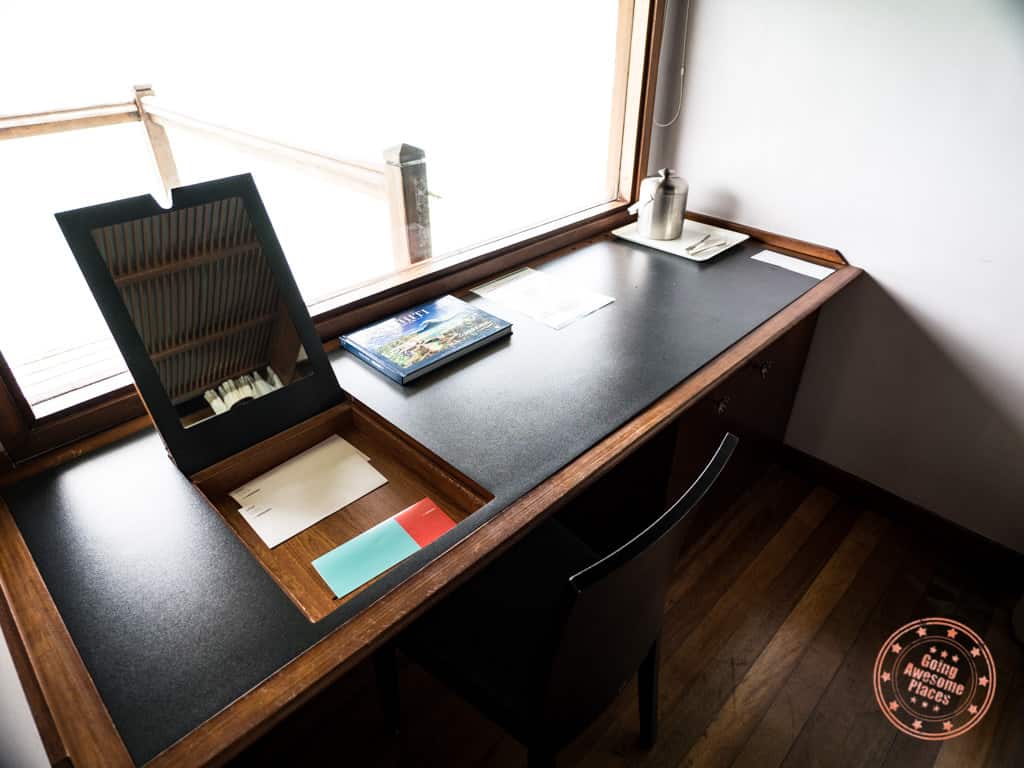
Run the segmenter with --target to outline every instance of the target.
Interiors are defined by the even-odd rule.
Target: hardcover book
[[[405,384],[457,358],[512,333],[511,324],[450,295],[419,306],[340,338],[342,346],[373,367],[401,384]]]

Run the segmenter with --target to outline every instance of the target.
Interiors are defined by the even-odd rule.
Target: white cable
[[[655,119],[655,125],[660,128],[664,128],[671,127],[678,119],[681,113],[683,89],[683,80],[685,71],[685,67],[680,69],[679,80],[679,88],[677,106],[673,116],[670,121],[666,123],[662,123]]]
[[[681,52],[680,59],[683,63],[679,72],[679,84],[677,104],[673,117],[668,123],[661,123],[655,118],[655,125],[660,128],[664,128],[671,127],[678,119],[681,113],[683,93],[683,87],[685,72],[685,60],[688,24],[688,20],[691,2],[688,0],[687,2],[684,20],[684,27],[681,45]]]

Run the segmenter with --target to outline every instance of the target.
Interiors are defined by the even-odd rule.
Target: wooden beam
[[[142,97],[155,95],[152,87],[148,85],[139,85],[134,87],[134,101],[139,116],[146,130],[150,146],[164,190],[167,203],[171,200],[171,190],[181,185],[176,165],[166,131],[164,126],[156,123],[147,113]]]
[[[628,202],[634,199],[638,179],[646,175],[646,167],[638,165],[642,151],[640,144],[643,133],[645,85],[643,79],[648,54],[649,36],[648,23],[653,11],[653,4],[664,0],[634,0],[628,52],[628,68],[625,87],[624,118],[622,128],[621,152],[617,188],[619,198]]]
[[[630,68],[634,24],[635,0],[620,0],[617,25],[613,88],[611,98],[611,107],[612,111],[609,130],[609,150],[606,189],[610,199],[626,199],[631,190],[622,188],[620,181],[623,170],[623,162],[626,157],[632,157],[632,152],[625,146],[628,142],[625,134],[627,110],[627,98],[630,85]]]
[[[385,164],[352,159],[307,149],[273,138],[238,130],[197,118],[171,108],[151,96],[144,96],[143,101],[147,115],[159,125],[183,128],[204,133],[227,141],[270,153],[283,159],[315,167],[331,173],[344,176],[364,188],[366,192],[383,196]]]
[[[650,14],[646,28],[647,38],[644,50],[641,105],[639,110],[640,118],[637,141],[637,158],[634,170],[631,200],[635,200],[639,192],[639,183],[647,175],[650,153],[650,146],[655,123],[655,108],[658,72],[666,10],[666,0],[651,0]]]
[[[0,140],[21,138],[136,121],[140,119],[137,107],[134,102],[120,103],[11,116],[0,117]]]
[[[170,275],[194,269],[200,266],[220,261],[228,261],[238,256],[251,255],[257,256],[262,244],[257,240],[253,239],[242,243],[226,247],[214,247],[208,250],[200,250],[193,254],[174,261],[156,266],[123,273],[113,279],[119,289],[141,282],[148,282],[164,276]]]

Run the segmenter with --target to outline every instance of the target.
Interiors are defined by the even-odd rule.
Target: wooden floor
[[[603,718],[560,756],[559,766],[894,766],[1024,766],[1024,649],[1012,639],[1008,615],[1024,584],[1021,564],[932,519],[909,516],[876,500],[869,505],[823,486],[804,465],[777,459],[757,465],[745,490],[697,536],[680,561],[669,596],[663,640],[659,740],[653,751],[639,750],[635,684],[625,689]],[[355,766],[524,766],[525,750],[415,665],[406,662],[402,671],[405,728],[402,737],[389,737],[381,718],[372,673],[364,665],[239,757],[238,765],[325,764]],[[871,676],[875,656],[886,637],[906,622],[930,616],[954,618],[981,632],[992,650],[998,674],[997,699],[983,721],[966,735],[943,742],[924,742],[899,733],[882,716],[873,697]]]

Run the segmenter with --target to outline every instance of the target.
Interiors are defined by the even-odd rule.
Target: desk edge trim
[[[0,598],[3,602],[0,611],[5,612],[16,637],[8,638],[18,673],[48,757],[53,764],[131,766],[133,762],[94,683],[67,629],[6,503],[0,498]],[[32,679],[26,681],[22,675],[30,675]]]

